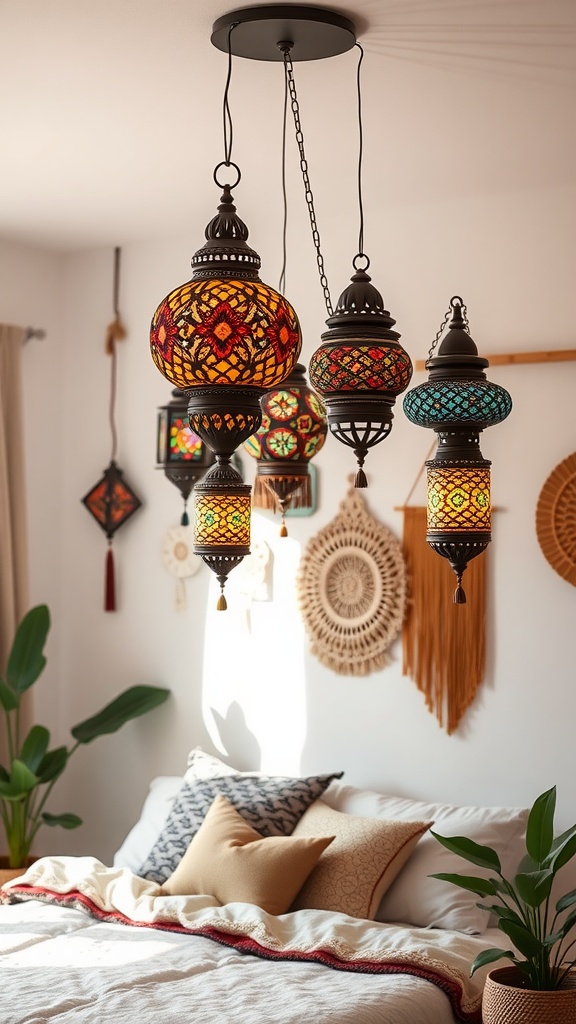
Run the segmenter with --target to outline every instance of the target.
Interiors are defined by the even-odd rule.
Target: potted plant
[[[5,736],[7,755],[7,766],[0,765],[0,811],[8,853],[7,861],[13,875],[20,873],[27,863],[32,843],[40,827],[44,825],[73,829],[82,824],[82,819],[71,813],[53,815],[44,810],[55,783],[60,777],[78,746],[89,743],[98,737],[116,731],[130,720],[151,710],[164,702],[170,694],[165,688],[141,685],[128,688],[95,715],[71,728],[74,744],[49,749],[50,733],[43,725],[33,725],[25,737],[21,737],[20,705],[23,695],[38,679],[46,664],[44,648],[50,625],[50,617],[47,605],[39,605],[29,611],[18,626],[12,645],[5,670],[0,676],[0,706],[4,713]]]
[[[481,952],[472,963],[471,973],[502,958],[511,961],[511,966],[490,971],[484,989],[482,1009],[484,1024],[531,1024],[559,1024],[576,1021],[576,977],[573,969],[576,963],[576,938],[569,939],[576,925],[576,888],[552,902],[551,891],[556,875],[576,854],[576,825],[554,838],[554,818],[556,803],[556,786],[537,798],[529,814],[525,840],[526,852],[513,879],[507,879],[502,875],[500,859],[494,850],[463,837],[445,837],[431,832],[441,844],[469,862],[489,871],[489,878],[440,872],[432,876],[452,883],[488,901],[478,905],[496,915],[499,929],[508,937],[514,948],[490,948]]]

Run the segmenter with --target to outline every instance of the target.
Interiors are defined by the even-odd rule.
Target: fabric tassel
[[[182,612],[186,610],[187,606],[186,589],[184,579],[180,577],[177,580],[175,594],[175,607],[177,612]]]
[[[277,506],[277,500],[275,495],[266,485],[264,477],[260,475],[256,475],[253,487],[252,503],[255,508],[275,510]]]
[[[189,517],[188,512],[186,506],[185,506],[181,517],[180,524],[182,526],[189,526]]]
[[[435,553],[426,542],[426,508],[407,506],[404,510],[403,550],[408,572],[409,589],[408,610],[402,631],[403,653],[403,674],[411,677],[423,695],[428,709],[449,734],[454,732],[474,699],[485,676],[486,552],[472,559],[466,571],[468,602],[460,612],[455,611],[453,601],[453,575],[447,560]]]
[[[105,612],[116,612],[115,577],[115,567],[112,547],[110,542],[106,556],[105,577]]]
[[[356,473],[355,484],[355,488],[367,488],[368,484],[366,476],[364,471],[361,466]]]
[[[217,604],[217,610],[220,611],[227,610],[227,604],[225,596],[223,591],[219,596]]]
[[[279,533],[279,537],[283,538],[288,536],[288,532],[284,518],[282,520],[281,527]]]

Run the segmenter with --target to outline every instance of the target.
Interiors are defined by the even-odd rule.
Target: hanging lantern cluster
[[[400,336],[393,328],[395,321],[385,308],[382,296],[372,283],[367,271],[369,260],[360,252],[353,262],[355,271],[350,284],[340,296],[336,309],[326,322],[330,329],[321,336],[322,344],[311,357],[309,368],[311,383],[326,402],[330,431],[340,441],[354,450],[358,465],[355,487],[367,487],[367,482],[363,467],[369,449],[384,440],[392,429],[393,409],[397,396],[404,392],[410,382],[413,368],[410,358],[398,340]],[[367,261],[365,268],[359,268],[358,263],[361,258]]]
[[[453,601],[459,605],[467,602],[461,579],[468,562],[486,549],[491,539],[490,461],[484,459],[480,450],[479,435],[485,428],[498,424],[508,416],[512,407],[511,397],[505,389],[487,380],[484,370],[489,366],[488,360],[479,356],[477,347],[469,333],[465,307],[460,296],[453,296],[450,309],[438,333],[427,360],[428,380],[408,393],[404,399],[404,411],[408,419],[417,425],[433,429],[439,438],[435,457],[427,462],[427,541],[434,551],[447,559],[458,579]],[[435,354],[434,349],[448,322],[448,329]]]
[[[312,502],[309,462],[322,449],[327,433],[326,410],[321,399],[307,384],[304,365],[299,363],[283,384],[265,394],[261,399],[262,423],[258,430],[244,444],[245,450],[258,461],[252,504],[256,508],[280,510],[282,518],[280,536],[286,536],[285,513],[288,508],[309,508]]]
[[[175,387],[170,402],[159,408],[157,424],[157,468],[162,468],[168,480],[176,486],[181,493],[184,504],[181,520],[181,526],[189,526],[189,518],[187,505],[190,494],[195,483],[214,462],[214,453],[189,426],[187,410],[188,400],[185,392]]]
[[[239,182],[240,170],[231,161],[217,166],[213,177],[223,192],[217,214],[206,227],[206,242],[192,257],[193,279],[172,291],[159,305],[152,319],[150,340],[152,357],[159,371],[174,385],[187,391],[189,428],[215,453],[216,463],[194,490],[195,551],[216,574],[222,589],[218,608],[226,608],[223,592],[227,574],[249,551],[250,525],[250,490],[230,461],[235,449],[257,430],[261,422],[260,396],[287,378],[295,365],[302,345],[298,317],[286,298],[259,279],[260,257],[247,243],[248,229],[236,212],[229,183],[219,183],[217,173],[221,166],[234,167]]]

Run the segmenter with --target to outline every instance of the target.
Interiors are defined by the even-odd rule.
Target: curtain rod
[[[46,333],[45,329],[28,327],[26,329],[24,341],[28,341],[32,339],[37,339],[41,340],[46,337]]]

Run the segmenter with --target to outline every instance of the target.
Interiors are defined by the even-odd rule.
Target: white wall
[[[216,582],[205,566],[187,583],[187,610],[175,610],[175,582],[161,564],[160,549],[166,530],[179,522],[181,496],[155,467],[156,408],[171,396],[149,355],[148,330],[152,311],[169,289],[187,279],[190,255],[199,245],[212,210],[202,210],[195,227],[180,238],[123,246],[121,310],[129,334],[118,349],[118,461],[144,506],[115,537],[118,612],[103,612],[105,538],[80,502],[107,465],[111,451],[108,411],[110,361],[104,352],[104,331],[111,318],[113,249],[81,252],[65,257],[1,244],[0,318],[47,328],[46,341],[28,343],[25,356],[31,550],[32,602],[47,601],[53,613],[49,666],[37,690],[37,717],[53,729],[55,741],[66,742],[69,728],[137,681],[166,685],[173,695],[165,707],[80,751],[53,795],[52,810],[79,812],[87,823],[77,833],[45,832],[38,845],[43,852],[94,853],[107,861],[137,816],[149,781],[157,773],[182,773],[188,750],[197,743],[228,756],[238,767],[285,773],[343,769],[354,784],[455,801],[528,804],[541,791],[557,782],[561,821],[576,820],[576,798],[571,782],[576,710],[573,631],[576,591],[553,571],[540,552],[533,523],[538,495],[551,469],[573,451],[574,363],[491,368],[489,376],[509,389],[515,405],[509,420],[482,435],[482,451],[493,460],[494,538],[489,552],[488,669],[482,690],[457,733],[449,738],[429,713],[412,680],[402,676],[400,642],[394,644],[392,666],[363,678],[342,678],[319,664],[310,654],[295,600],[294,575],[306,541],[335,516],[353,470],[353,456],[330,436],[317,460],[320,503],[316,515],[289,519],[290,538],[278,538],[278,521],[266,514],[255,517],[254,538],[266,539],[274,553],[273,601],[253,604],[249,616],[230,576],[228,613],[216,613]],[[575,347],[571,288],[576,270],[576,192],[566,186],[469,197],[377,211],[370,234],[377,240],[384,224],[394,247],[373,245],[371,269],[413,359],[424,358],[453,294],[461,294],[468,306],[472,334],[483,353]],[[373,514],[401,536],[401,506],[432,442],[431,434],[408,424],[398,406],[392,436],[366,460],[370,487],[363,493]],[[324,313],[310,245],[304,246],[287,291],[304,326],[303,360],[307,362],[324,328]],[[276,225],[250,222],[251,240],[263,257],[263,279],[274,284],[278,254]],[[331,280],[334,300],[349,279],[351,254],[341,251],[332,222],[325,234],[325,250],[336,254]],[[243,466],[250,480],[255,468],[246,454]]]

